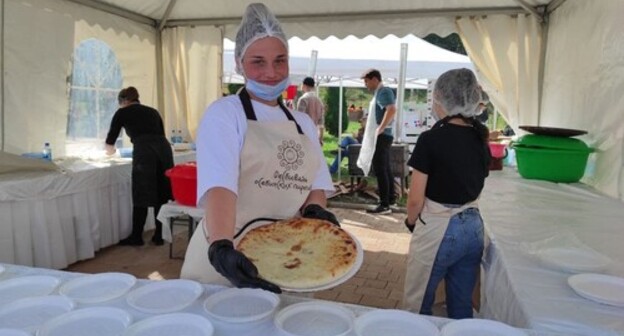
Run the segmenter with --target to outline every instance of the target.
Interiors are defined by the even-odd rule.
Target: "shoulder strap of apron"
[[[251,101],[249,94],[244,86],[243,88],[239,93],[239,97],[243,106],[247,119],[257,121],[257,118],[252,106]],[[304,134],[300,126],[296,121],[288,109],[286,108],[281,100],[278,100],[278,104],[285,114],[288,119],[289,120],[295,123],[298,133],[303,135]]]

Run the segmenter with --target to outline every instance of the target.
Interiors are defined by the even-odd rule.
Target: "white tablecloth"
[[[204,285],[204,294],[191,305],[181,311],[183,312],[197,314],[206,317],[212,322],[215,327],[215,331],[214,336],[278,336],[282,335],[275,326],[272,319],[263,320],[263,322],[243,325],[239,325],[217,321],[207,315],[204,310],[203,303],[207,297],[221,290],[225,289],[225,287],[213,285]],[[6,271],[0,275],[0,281],[10,279],[15,277],[31,275],[50,275],[66,281],[81,275],[82,274],[59,271],[4,264]],[[137,322],[141,320],[154,315],[141,312],[133,308],[127,304],[125,295],[123,297],[102,303],[98,304],[77,304],[76,309],[95,306],[109,306],[124,309],[133,317],[133,321]],[[281,301],[279,309],[295,303],[312,300],[312,299],[284,294],[280,294]],[[336,303],[354,312],[356,316],[360,315],[375,308],[355,305]],[[423,316],[427,319],[440,327],[453,320],[429,316]],[[527,331],[527,336],[556,336],[556,334]],[[149,280],[140,280],[134,288],[149,283]],[[348,335],[355,336],[355,332]]]
[[[548,265],[539,258],[539,252],[548,247],[565,247],[580,243],[611,259],[611,263],[604,273],[624,278],[624,204],[618,200],[601,195],[582,184],[564,184],[522,179],[513,169],[500,172],[492,172],[486,183],[480,202],[481,211],[492,243],[485,256],[482,307],[485,317],[502,321],[518,327],[538,330],[559,332],[568,335],[624,335],[624,307],[609,306],[585,299],[576,294],[566,281],[571,274]]]
[[[172,233],[172,229],[170,226],[170,219],[178,217],[185,215],[192,217],[194,221],[199,222],[204,215],[204,210],[196,207],[182,205],[172,201],[169,203],[162,206],[157,217],[163,224],[162,236],[164,240],[168,242],[172,242],[173,237]]]
[[[95,251],[114,244],[130,233],[132,204],[131,187],[131,159],[114,158],[100,161],[87,161],[75,159],[57,162],[65,171],[61,173],[38,172],[7,174],[0,175],[0,262],[59,269],[77,261],[94,257]],[[195,152],[186,152],[173,155],[176,163],[194,160]]]

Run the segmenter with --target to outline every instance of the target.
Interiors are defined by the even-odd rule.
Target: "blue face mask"
[[[276,99],[285,91],[289,84],[289,78],[287,77],[282,81],[274,86],[263,84],[253,80],[247,79],[246,85],[246,89],[254,95],[259,98],[266,101],[272,101]]]

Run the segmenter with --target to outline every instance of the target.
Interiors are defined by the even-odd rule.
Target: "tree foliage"
[[[332,136],[338,136],[339,114],[339,109],[340,87],[329,87],[323,92],[325,93],[322,97],[326,107],[325,118],[325,128]],[[347,107],[346,90],[343,90],[342,123],[342,133],[346,130],[349,122],[348,117]]]

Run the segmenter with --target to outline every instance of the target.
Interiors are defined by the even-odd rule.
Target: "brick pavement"
[[[406,266],[406,257],[409,244],[410,234],[404,227],[402,221],[405,214],[377,215],[368,214],[363,210],[332,208],[341,221],[342,226],[356,237],[362,245],[364,250],[364,260],[360,269],[353,278],[338,286],[331,289],[315,293],[314,298],[384,308],[401,308],[401,304]]]

